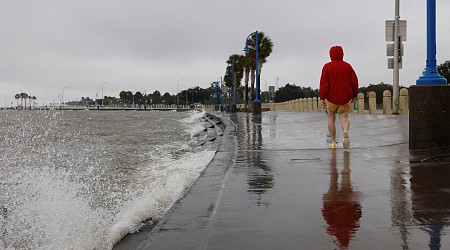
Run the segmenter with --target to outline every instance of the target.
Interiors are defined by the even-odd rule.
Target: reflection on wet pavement
[[[428,235],[428,245],[429,249],[443,249],[441,242],[442,237],[446,236],[445,229],[450,222],[450,182],[447,180],[450,175],[450,167],[448,163],[434,163],[430,164],[416,163],[408,165],[395,167],[391,172],[391,196],[392,222],[395,228],[397,228],[401,236],[403,249],[411,249],[412,236],[418,228]]]
[[[246,181],[246,191],[249,204],[267,207],[266,212],[291,204],[291,211],[303,217],[304,211],[299,208],[308,210],[314,208],[320,210],[324,226],[323,235],[318,234],[319,224],[309,222],[315,229],[315,240],[327,236],[334,248],[343,249],[371,249],[386,248],[390,243],[380,241],[367,245],[375,239],[386,238],[396,242],[394,249],[415,249],[427,246],[431,249],[441,249],[448,240],[448,226],[450,222],[450,182],[446,177],[450,177],[450,169],[447,163],[433,163],[431,168],[429,161],[423,161],[430,153],[419,154],[407,152],[407,133],[403,133],[405,120],[398,119],[398,127],[387,125],[383,128],[386,136],[373,137],[370,133],[374,133],[385,120],[371,118],[371,122],[367,123],[367,117],[353,117],[354,124],[353,133],[355,140],[354,147],[349,150],[330,150],[326,149],[324,133],[318,128],[323,122],[321,116],[311,121],[299,116],[297,121],[290,121],[286,115],[274,112],[264,116],[256,116],[249,114],[241,114],[231,117],[236,124],[237,156],[234,172],[235,176],[242,176]],[[321,206],[316,206],[316,200],[310,198],[319,191],[321,176],[326,173],[328,182],[321,198]],[[269,220],[276,218],[280,220],[280,225],[273,228],[263,228],[270,232],[283,229],[283,223],[302,231],[302,226],[297,225],[293,226],[287,221],[278,217],[260,217]],[[295,198],[295,195],[302,197],[299,201],[282,199],[289,197]],[[275,203],[280,197],[285,203]],[[304,218],[292,220],[303,223]],[[373,144],[367,147],[367,140]],[[321,167],[326,168],[325,172],[320,171]],[[285,189],[289,186],[295,189]],[[305,183],[314,184],[309,186]]]
[[[337,159],[337,150],[330,150],[331,157],[330,162],[330,180],[328,192],[323,197],[323,204],[322,213],[324,218],[328,225],[327,229],[327,233],[336,237],[338,247],[348,248],[350,241],[360,226],[359,221],[362,215],[361,205],[359,199],[360,195],[357,191],[353,190],[350,175],[350,154],[347,150],[343,152],[343,161],[341,174],[341,182],[339,186],[339,177]]]
[[[422,229],[429,234],[430,239],[429,244],[430,249],[441,249],[441,238],[443,226],[450,224],[450,181],[442,176],[450,177],[450,167],[446,164],[437,164],[434,166],[415,166],[411,167],[411,185],[413,218],[417,220],[419,225],[422,225]]]
[[[409,182],[410,177],[409,168],[406,166],[399,164],[400,165],[395,165],[391,171],[391,179],[390,183],[391,193],[390,201],[391,205],[391,221],[395,230],[399,232],[403,249],[409,249],[408,245],[409,245],[408,241],[409,235],[408,229],[411,225],[411,219],[412,215],[411,208],[411,203],[409,200],[410,195]]]
[[[235,162],[247,167],[245,170],[247,174],[248,193],[256,195],[256,203],[259,207],[262,203],[262,196],[265,192],[273,187],[273,177],[272,170],[264,158],[264,151],[261,150],[263,141],[262,134],[262,116],[247,116],[239,121],[243,125],[238,128],[237,134],[238,146],[238,156]],[[268,207],[268,202],[264,204]]]

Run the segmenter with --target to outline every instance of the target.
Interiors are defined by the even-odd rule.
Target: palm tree
[[[23,101],[25,98],[25,108],[26,106],[26,98],[28,98],[28,94],[26,93],[20,93],[19,96],[21,100],[21,108],[23,109],[24,104],[23,106]]]
[[[20,99],[20,94],[15,94],[15,97],[17,106],[18,108],[18,99]]]
[[[31,98],[33,101],[33,108],[35,108],[36,102],[36,98],[37,100],[36,96],[32,96]],[[31,106],[31,105],[30,104],[30,106]]]
[[[249,91],[248,86],[250,73],[253,69],[253,73],[255,69],[255,57],[251,57],[247,55],[245,55],[243,61],[244,73],[245,91],[245,96],[246,104],[248,104],[248,99],[249,99],[248,95]],[[254,77],[254,74],[253,75]]]
[[[23,96],[24,102],[24,107],[26,110],[27,104],[27,99],[29,95],[26,93],[25,92]]]
[[[234,55],[230,55],[229,59],[227,60],[227,64],[230,65],[234,63],[234,84],[235,82],[234,90],[234,96],[236,96],[236,89],[241,85],[240,83],[242,79],[244,72],[244,58],[246,58],[242,55],[236,54],[232,54]],[[227,73],[230,77],[225,76],[225,84],[230,88],[233,82],[233,79],[231,79],[232,73],[232,67],[228,65],[227,69]]]
[[[259,72],[258,79],[260,79],[261,71],[263,64],[267,62],[267,57],[269,57],[272,52],[273,44],[273,43],[270,38],[266,36],[264,32],[258,32],[258,66]],[[249,38],[248,46],[249,50],[246,54],[246,56],[248,56],[252,58],[255,58],[256,51],[255,48],[256,38],[255,34],[252,34]],[[253,97],[255,78],[255,72],[254,67],[251,72],[251,89],[252,95]]]

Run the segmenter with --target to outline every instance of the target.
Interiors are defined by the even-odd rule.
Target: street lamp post
[[[186,93],[185,101],[185,105],[187,105],[187,87],[184,85],[180,85],[185,88],[185,95]]]
[[[101,106],[104,106],[104,99],[103,90],[103,86],[105,83],[109,83],[107,82],[103,82],[102,85],[102,94],[101,99],[102,97],[101,102]]]
[[[144,90],[144,108],[146,111],[147,108],[147,104],[146,106],[147,102],[147,97],[146,90]]]
[[[427,50],[426,71],[416,82],[417,85],[428,85],[443,84],[443,85],[447,84],[447,80],[439,74],[437,70],[436,55],[436,0],[427,0]]]
[[[250,50],[248,46],[249,39],[253,34],[255,37],[255,55],[256,67],[255,65],[256,73],[256,88],[255,99],[253,105],[253,114],[261,114],[261,102],[259,98],[259,90],[260,86],[259,81],[258,60],[259,55],[258,54],[259,47],[258,38],[258,31],[254,31],[256,32],[252,33],[247,37],[245,46],[244,51],[248,52]]]
[[[409,150],[426,150],[438,148],[445,148],[450,146],[450,117],[450,107],[448,104],[448,96],[450,96],[450,85],[447,85],[447,80],[438,73],[436,63],[436,0],[427,0],[427,52],[426,69],[424,75],[417,80],[415,85],[410,86],[408,94],[409,94]]]
[[[184,79],[186,78],[180,78],[179,80],[178,78],[177,85],[177,109],[179,106],[179,82]]]
[[[62,109],[62,106],[64,106],[64,89],[69,88],[67,87],[63,87],[61,97],[60,109]]]
[[[220,77],[217,79],[218,81],[219,79],[220,78],[220,97],[219,95],[220,101],[220,106],[219,110],[222,111],[223,111],[223,94],[222,90],[223,92],[222,85],[223,85],[222,80],[222,76]]]
[[[233,61],[230,63],[232,67],[232,86],[231,92],[232,98],[231,113],[235,113],[236,111],[235,94],[235,72],[234,70],[235,62]]]

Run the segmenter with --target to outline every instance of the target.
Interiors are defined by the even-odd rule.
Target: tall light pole
[[[184,77],[179,79],[178,78],[177,85],[177,95],[176,93],[177,99],[177,109],[179,106],[179,82],[184,79],[186,79]]]
[[[447,80],[439,74],[437,70],[436,53],[437,49],[436,48],[436,0],[427,0],[427,53],[426,68],[425,72],[416,82],[417,85],[428,85],[443,84],[443,85],[447,84]]]
[[[63,106],[64,100],[64,89],[68,88],[66,85],[64,88],[63,86],[61,97],[60,110],[61,108],[62,110],[61,105]]]
[[[450,85],[447,85],[447,80],[438,73],[436,63],[436,0],[427,0],[427,52],[426,69],[424,75],[417,80],[415,85],[410,86],[409,91],[409,150],[425,150],[437,148],[445,148],[450,146],[450,117],[450,107],[448,104],[448,98],[450,95]]]
[[[185,88],[186,97],[185,98],[185,105],[187,105],[187,87],[184,85],[180,85]]]
[[[108,82],[103,82],[102,85],[102,94],[101,99],[102,97],[101,101],[102,99],[101,104],[102,107],[104,105],[103,100],[104,100],[103,89],[103,85],[106,83],[107,85]]]
[[[147,104],[146,106],[147,102],[147,97],[146,90],[144,90],[144,109],[147,109]]]
[[[249,39],[253,34],[255,37],[255,45],[254,43],[255,49],[255,59],[256,63],[255,67],[256,71],[255,70],[256,78],[256,90],[254,103],[253,108],[253,114],[261,114],[261,102],[259,98],[259,80],[258,61],[258,56],[259,58],[258,52],[259,48],[258,37],[258,31],[254,31],[256,32],[252,33],[247,37],[245,46],[244,51],[248,52],[250,50],[248,46]]]
[[[222,87],[223,83],[222,82],[222,75],[221,78],[220,76],[217,80],[217,82],[219,78],[220,78],[220,97],[219,95],[220,99],[220,103],[221,105],[219,109],[221,111],[222,111],[223,105],[223,98],[222,94],[223,96],[222,90],[223,92]]]
[[[231,92],[232,98],[231,113],[235,113],[236,111],[235,94],[235,72],[234,68],[235,64],[234,60],[229,63],[230,65],[231,63],[232,71],[232,86]]]

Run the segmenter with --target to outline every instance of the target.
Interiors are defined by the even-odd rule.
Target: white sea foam
[[[158,166],[151,166],[145,176],[152,176],[154,181],[150,182],[142,192],[133,199],[124,204],[121,210],[117,215],[110,229],[108,238],[111,245],[114,245],[123,238],[126,234],[136,232],[144,224],[142,223],[150,218],[155,221],[159,220],[176,201],[184,195],[187,190],[191,187],[215,155],[215,151],[206,151],[196,152],[187,152],[181,158],[175,159],[163,154],[157,154],[153,155],[154,159],[158,162]],[[186,126],[191,138],[197,136],[204,128],[201,121],[206,112],[191,111],[191,115],[181,120]],[[159,152],[168,152],[172,146],[166,145],[161,148],[155,150]],[[180,149],[186,149],[185,145],[180,147]]]
[[[125,204],[117,216],[109,232],[109,242],[113,245],[122,239],[126,234],[136,232],[142,226],[142,222],[150,218],[157,220],[162,217],[167,210],[190,188],[197,179],[201,173],[215,155],[215,151],[203,151],[196,153],[189,153],[180,159],[173,161],[169,160],[161,163],[160,167],[154,174],[158,176],[157,181],[148,186],[141,195]]]
[[[205,129],[205,125],[204,127],[202,119],[205,115],[207,113],[203,110],[204,111],[190,111],[192,114],[188,117],[180,120],[181,122],[186,124],[188,125],[186,130],[190,135],[191,139],[195,137],[198,137]]]
[[[204,110],[200,111],[188,111],[191,112],[191,116],[188,117],[180,120],[182,122],[192,124],[198,122],[205,116],[206,112],[207,111]]]
[[[14,177],[14,181],[8,184],[11,185],[10,192],[13,196],[6,205],[5,222],[4,226],[7,234],[7,242],[0,242],[0,248],[19,249],[65,249],[75,246],[80,249],[103,249],[108,248],[107,243],[98,240],[106,235],[108,226],[107,218],[111,216],[109,212],[100,208],[92,208],[89,197],[79,194],[83,187],[83,183],[76,183],[69,180],[71,174],[56,171],[51,173],[47,172],[29,170],[26,174],[22,173]]]
[[[201,123],[195,123],[197,124],[193,124],[191,128],[188,131],[192,139],[193,138],[199,136],[205,129],[204,125]]]

